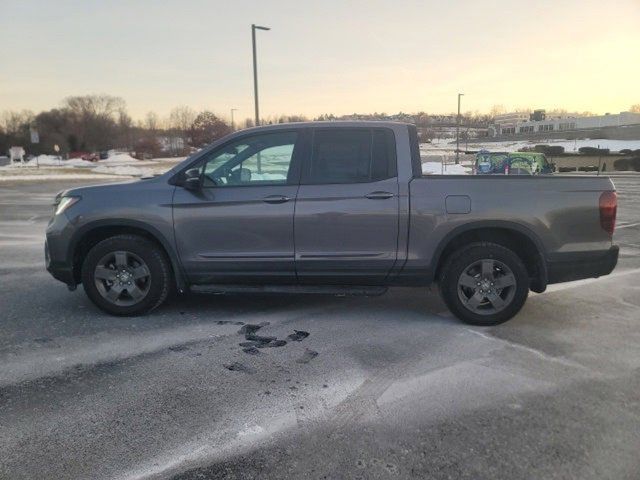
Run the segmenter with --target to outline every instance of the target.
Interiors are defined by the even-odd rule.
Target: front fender
[[[76,230],[70,240],[67,255],[71,262],[75,262],[77,250],[83,239],[95,232],[101,229],[112,228],[116,230],[122,229],[123,232],[129,229],[131,233],[139,232],[155,240],[160,244],[167,254],[171,263],[175,277],[176,285],[179,291],[183,291],[188,288],[188,284],[185,273],[180,262],[172,241],[157,228],[144,222],[131,219],[117,219],[106,219],[93,221],[83,225]]]

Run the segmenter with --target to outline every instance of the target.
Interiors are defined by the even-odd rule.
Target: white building
[[[609,127],[619,127],[633,125],[640,125],[640,113],[622,112],[621,113],[587,117],[580,117],[572,116],[549,118],[542,120],[529,120],[528,118],[517,121],[512,121],[508,122],[504,119],[501,119],[499,124],[497,115],[495,123],[489,130],[490,136],[543,133],[557,131],[568,131],[584,129],[593,129]]]
[[[529,120],[530,114],[523,112],[510,112],[512,113],[499,114],[494,117],[494,123],[497,125],[511,125],[520,122]]]
[[[528,121],[529,119],[529,114],[522,112],[511,112],[509,113],[501,114],[494,116],[494,125],[489,127],[489,135],[493,136],[515,134],[516,132],[516,127],[518,123]]]

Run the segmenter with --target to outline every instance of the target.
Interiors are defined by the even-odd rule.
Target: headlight
[[[76,196],[69,196],[65,197],[62,197],[56,205],[55,214],[56,215],[62,214],[65,211],[80,200],[80,197]]]

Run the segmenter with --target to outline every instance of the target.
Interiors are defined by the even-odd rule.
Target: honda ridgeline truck
[[[101,309],[113,315],[141,315],[163,304],[171,290],[220,293],[239,291],[299,292],[341,294],[380,294],[389,286],[424,287],[436,281],[447,307],[461,320],[476,325],[493,325],[510,319],[521,309],[530,291],[543,292],[548,284],[605,275],[615,268],[619,248],[612,243],[617,204],[615,189],[610,179],[604,176],[508,175],[423,175],[415,126],[391,122],[315,122],[266,126],[243,130],[222,138],[158,177],[129,182],[71,189],[57,194],[55,212],[47,228],[45,252],[47,270],[72,289],[81,283],[90,299]]]

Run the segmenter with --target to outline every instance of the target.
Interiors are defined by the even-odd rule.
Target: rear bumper
[[[553,261],[548,262],[547,267],[548,283],[551,284],[589,278],[594,278],[610,274],[614,269],[617,263],[619,252],[619,246],[613,245],[609,250],[590,252],[585,252],[556,255]]]

